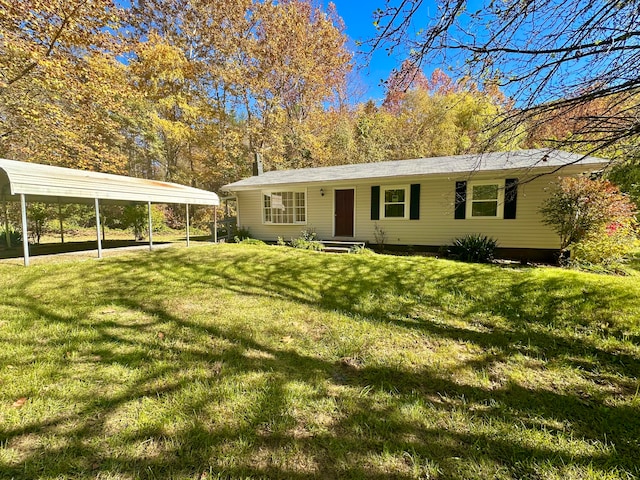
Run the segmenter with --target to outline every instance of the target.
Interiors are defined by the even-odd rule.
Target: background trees
[[[167,180],[213,189],[250,173],[253,152],[262,152],[266,168],[292,168],[422,157],[555,144],[586,153],[599,150],[609,156],[636,156],[638,152],[637,126],[636,63],[635,1],[608,8],[564,2],[508,3],[492,4],[480,12],[468,12],[466,2],[441,1],[439,17],[418,38],[408,35],[410,25],[422,2],[389,0],[379,13],[380,37],[375,45],[388,42],[393,49],[409,41],[409,59],[388,78],[386,96],[380,104],[350,102],[347,95],[353,59],[340,17],[331,5],[325,11],[310,0],[256,1],[135,0],[125,6],[109,0],[0,1],[0,156],[18,159]],[[465,60],[465,69],[454,78],[437,69],[427,77],[419,64],[442,53]],[[474,28],[486,21],[487,29]]]
[[[343,86],[350,67],[350,57],[340,19],[331,8],[326,13],[306,0],[288,0],[275,3],[240,0],[229,2],[182,2],[175,0],[136,1],[128,15],[133,52],[131,67],[136,76],[136,86],[151,100],[156,138],[160,145],[159,170],[168,178],[187,180],[212,188],[247,173],[250,168],[251,152],[263,152],[267,168],[311,165],[306,146],[308,131],[305,121],[312,111],[322,108]]]
[[[563,0],[484,2],[476,6],[465,0],[438,0],[437,9],[429,12],[426,3],[419,0],[386,0],[385,7],[377,11],[378,37],[371,42],[374,49],[384,45],[393,50],[406,48],[413,65],[420,65],[425,62],[443,62],[448,65],[458,65],[465,75],[493,80],[514,99],[516,108],[506,111],[496,119],[495,126],[507,133],[515,124],[526,124],[537,133],[536,141],[588,154],[599,152],[610,157],[628,158],[640,156],[639,136],[640,132],[640,30],[640,10],[637,0],[618,2]],[[556,135],[554,126],[569,119],[571,124],[565,135]]]
[[[119,104],[122,99],[127,97],[122,64],[113,60],[117,50],[114,36],[108,32],[118,26],[118,11],[110,0],[73,1],[53,0],[49,1],[27,0],[19,2],[0,0],[0,141],[0,155],[11,158],[122,173],[126,167],[126,158],[123,154],[117,113],[123,111]]]
[[[248,0],[221,1],[139,0],[122,9],[110,1],[29,1],[13,2],[1,0],[0,5],[0,41],[3,54],[0,61],[0,155],[10,158],[158,178],[213,188],[249,172],[251,151],[264,151],[267,164],[280,167],[314,163],[307,153],[309,125],[304,122],[312,111],[321,109],[343,86],[351,65],[340,20],[332,9],[324,12],[307,0],[260,2]]]
[[[4,55],[0,63],[0,155],[10,158],[173,181],[213,189],[250,173],[253,152],[262,152],[266,168],[294,168],[473,152],[487,136],[485,130],[496,114],[510,107],[497,89],[468,81],[455,80],[438,70],[428,78],[411,63],[405,63],[388,80],[387,94],[382,105],[349,103],[347,96],[352,62],[343,23],[332,5],[324,11],[310,0],[261,1],[249,0],[218,1],[136,0],[125,6],[108,1],[0,1],[0,36]]]

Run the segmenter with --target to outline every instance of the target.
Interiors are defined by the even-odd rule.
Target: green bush
[[[42,237],[46,231],[47,220],[52,214],[51,206],[40,202],[29,203],[28,210],[28,219],[30,236],[31,236],[34,243],[39,244]]]
[[[295,248],[303,249],[307,250],[320,251],[324,250],[324,245],[319,241],[318,241],[316,232],[313,230],[303,230],[300,237],[291,240],[291,246]]]
[[[295,248],[303,249],[307,250],[320,251],[324,250],[324,245],[318,241],[311,241],[305,240],[301,238],[291,239],[291,246]]]
[[[240,239],[239,237],[235,237],[235,243],[247,245],[265,245],[265,242],[261,240],[252,238],[248,238]]]
[[[636,159],[615,165],[608,175],[609,180],[617,186],[621,192],[625,193],[634,204],[636,208],[636,219],[639,224],[640,222],[640,195],[640,159],[636,158]]]
[[[242,241],[246,239],[251,239],[251,237],[249,229],[241,227],[242,228],[238,228],[236,234],[234,238],[235,243],[239,243]]]
[[[449,248],[449,252],[454,255],[459,259],[463,261],[481,263],[489,263],[493,261],[497,244],[497,240],[480,234],[469,234],[462,237],[456,238]]]
[[[9,227],[9,236],[12,248],[22,243],[22,239],[21,232],[13,229],[14,228]],[[4,229],[0,229],[0,245],[4,245],[4,246],[8,247],[6,240],[6,234]]]
[[[124,207],[122,219],[122,225],[126,228],[131,228],[134,234],[135,240],[142,240],[146,232],[148,235],[148,207],[145,205],[129,205]],[[163,210],[156,205],[152,205],[151,210],[151,215],[153,232],[160,232],[166,229],[165,216]]]
[[[348,253],[363,255],[374,255],[375,253],[374,251],[370,249],[360,245],[356,245],[352,247],[351,247]]]
[[[591,233],[580,241],[571,246],[571,253],[570,262],[575,265],[579,266],[590,265],[601,265],[607,267],[613,266],[621,263],[628,254],[633,250],[636,237],[632,227],[628,225],[613,224],[606,227],[603,227]]]

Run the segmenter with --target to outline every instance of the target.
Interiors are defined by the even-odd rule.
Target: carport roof
[[[212,192],[178,184],[145,179],[52,166],[4,159],[0,159],[0,192],[5,196],[13,197],[23,194],[27,196],[29,201],[39,201],[48,202],[59,201],[67,203],[85,203],[90,200],[97,199],[111,203],[145,202],[219,206],[219,197]]]

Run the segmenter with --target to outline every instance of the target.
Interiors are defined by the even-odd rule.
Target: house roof
[[[219,199],[216,193],[178,184],[103,173],[79,170],[19,161],[0,159],[0,194],[12,196],[23,194],[27,195],[29,201],[41,201],[45,202],[60,201],[71,203],[82,203],[96,198],[111,203],[145,202],[202,205],[219,205]]]
[[[521,170],[524,174],[533,169],[547,168],[551,171],[570,166],[603,165],[609,162],[605,159],[549,149],[536,149],[505,152],[475,154],[370,163],[266,172],[258,176],[251,177],[223,186],[221,190],[228,191],[246,190],[279,185],[371,179],[383,179],[387,178],[444,174],[456,174],[510,170]]]

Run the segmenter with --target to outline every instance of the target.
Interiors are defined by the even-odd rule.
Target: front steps
[[[357,247],[364,248],[365,246],[365,242],[345,241],[330,241],[324,240],[319,242],[324,246],[324,252],[335,253],[349,253],[353,248]]]

